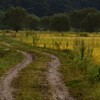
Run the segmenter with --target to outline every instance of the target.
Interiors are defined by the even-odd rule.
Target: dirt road
[[[24,59],[23,61],[10,70],[4,75],[2,76],[0,84],[0,100],[13,100],[13,98],[12,94],[14,89],[11,87],[11,85],[13,78],[18,76],[19,71],[22,71],[20,70],[26,67],[26,66],[32,62],[32,56],[29,54],[25,52],[21,51],[18,51],[23,54],[25,58]]]
[[[59,70],[60,65],[60,61],[59,61],[58,57],[57,57],[53,55],[50,55],[49,53],[49,55],[51,59],[51,61],[49,63],[49,68],[47,78],[48,76],[48,80],[51,86],[53,95],[53,99],[56,100],[76,100],[74,98],[70,97],[68,90],[65,86],[62,80],[61,75],[58,70]]]
[[[57,57],[53,55],[48,53],[35,50],[33,51],[40,52],[42,54],[46,55],[50,57],[50,63],[49,61],[48,66],[47,79],[50,85],[52,92],[53,100],[77,100],[75,99],[69,95],[69,91],[67,87],[66,89],[66,85],[65,87],[63,80],[62,82],[62,75],[58,72],[60,71],[58,71],[61,64],[58,57]]]
[[[58,57],[55,56],[47,53],[35,50],[33,51],[39,52],[50,57],[51,61],[49,63],[48,61],[48,66],[47,79],[50,85],[52,92],[52,94],[53,100],[76,100],[71,97],[70,96],[68,90],[64,84],[62,80],[61,75],[58,70],[60,66],[60,62],[58,58]],[[23,61],[10,70],[4,75],[2,76],[0,86],[0,100],[12,100],[14,99],[12,95],[14,90],[11,86],[11,85],[13,78],[18,76],[19,71],[25,67],[30,63],[32,62],[32,55],[29,54],[25,52],[21,51],[18,52],[20,52],[25,56],[24,61]]]

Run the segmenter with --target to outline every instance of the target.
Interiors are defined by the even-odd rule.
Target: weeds
[[[40,38],[41,37],[37,35],[39,34],[34,33],[32,37],[33,43],[32,41],[33,46],[36,46],[37,47],[39,43]]]
[[[73,66],[76,66],[74,65],[79,66],[77,67],[83,71],[85,71],[87,77],[89,81],[93,83],[98,79],[99,75],[99,71],[98,67],[95,67],[97,66],[93,63],[92,58],[93,50],[92,46],[85,45],[87,44],[83,41],[85,40],[80,39],[76,39],[73,46],[74,58],[73,62]]]

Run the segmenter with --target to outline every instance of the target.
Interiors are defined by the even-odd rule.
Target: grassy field
[[[5,46],[1,44],[0,47],[0,77],[6,72],[13,67],[18,63],[22,61],[23,57],[24,58],[22,54],[18,53],[16,50],[12,50],[12,49]]]
[[[77,35],[76,34],[83,34],[81,33],[77,33],[75,34],[75,32],[58,33],[56,32],[28,32],[22,31],[24,32],[20,32],[17,34],[17,38],[16,38],[17,40],[22,42],[27,43],[30,45],[35,45],[39,47],[41,47],[53,49],[62,49],[60,50],[67,49],[73,49],[73,44],[75,40],[75,39],[79,38],[77,39],[83,39],[87,45],[87,46],[91,46],[94,50],[93,51],[93,58],[95,62],[96,63],[100,64],[100,52],[99,54],[100,50],[100,35],[97,33],[93,33],[88,35],[88,37],[77,37]],[[34,40],[35,37],[35,42]],[[86,34],[88,34],[87,32]]]
[[[30,53],[34,55],[32,56],[36,55],[36,59],[29,65],[23,70],[21,72],[19,76],[20,77],[13,79],[15,80],[12,85],[16,88],[14,89],[17,89],[17,91],[15,91],[14,98],[15,96],[16,100],[52,100],[51,95],[51,93],[49,85],[46,79],[47,63],[49,60],[49,58],[48,57],[43,55],[39,53],[33,52],[31,51]]]
[[[71,34],[68,33],[63,35],[55,33],[50,34],[52,33],[37,32],[38,36],[36,35],[35,34],[36,41],[33,41],[34,37],[34,35],[32,34],[25,35],[25,32],[20,32],[23,34],[17,34],[17,37],[12,40],[8,39],[9,40],[5,39],[5,41],[10,43],[15,46],[21,49],[28,50],[37,49],[52,53],[53,54],[59,57],[60,60],[62,64],[59,70],[62,73],[63,79],[67,87],[69,87],[69,90],[73,97],[77,98],[77,100],[100,100],[99,97],[100,99],[100,77],[99,75],[97,80],[95,77],[96,74],[97,76],[98,72],[97,71],[100,66],[100,43],[100,39],[99,35],[94,34],[90,34],[90,37],[78,37],[85,41],[86,45],[94,47],[93,48],[93,60],[92,64],[91,61],[87,60],[87,62],[76,63],[75,61],[80,61],[80,59],[74,59],[74,52],[72,47],[75,40],[76,39],[75,34],[71,33]],[[35,100],[49,100],[48,92],[45,94],[45,91],[50,91],[49,90],[49,86],[47,84],[47,90],[43,91],[38,91],[41,90],[42,90],[40,84],[34,84],[44,82],[43,84],[43,88],[46,81],[47,80],[44,80],[45,75],[46,67],[44,62],[46,62],[49,60],[47,59],[42,59],[45,57],[38,55],[38,62],[37,60],[33,62],[29,67],[22,71],[22,72],[15,83],[13,83],[15,87],[17,86],[19,90],[15,96],[19,99],[17,100],[22,100],[22,98],[25,98],[25,100],[31,99],[31,95],[32,96],[35,98],[37,97],[37,99]],[[61,46],[60,50],[58,47],[54,48],[53,45],[55,46],[55,42],[62,42],[60,46]],[[32,47],[32,46],[34,42],[36,42],[35,46],[36,45],[44,48],[40,48]],[[83,67],[82,66],[86,67],[86,69],[79,69]],[[39,67],[39,70],[38,67],[41,63],[41,66],[43,63],[43,66]],[[31,77],[33,76],[32,80],[31,81],[29,77]],[[64,44],[68,42],[68,46],[67,46]],[[64,48],[65,50],[65,45],[67,50],[63,51]],[[27,83],[29,84],[24,84],[24,82]],[[25,91],[23,94],[22,91]],[[32,92],[32,93],[29,92],[33,91]],[[39,98],[40,96],[41,98],[41,99]],[[28,44],[23,44],[26,43]],[[92,72],[92,77],[91,75]]]

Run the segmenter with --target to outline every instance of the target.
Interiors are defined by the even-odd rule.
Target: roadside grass
[[[1,40],[5,40],[7,43],[11,43],[12,45],[14,44],[15,46],[15,43],[17,48],[18,44],[20,47],[20,43],[23,44],[22,42],[26,43],[32,46],[33,46],[33,45],[35,41],[33,41],[34,37],[33,39],[34,34],[37,34],[36,38],[37,37],[38,37],[36,41],[36,45],[39,47],[41,47],[53,49],[62,49],[60,50],[66,49],[64,50],[68,49],[72,49],[73,48],[73,44],[76,38],[80,38],[84,40],[86,44],[92,46],[94,48],[93,53],[93,57],[94,61],[96,64],[100,64],[100,52],[99,54],[100,48],[100,35],[97,33],[96,32],[88,35],[88,37],[77,37],[76,34],[81,34],[83,33],[79,33],[79,32],[75,34],[75,32],[65,32],[61,33],[55,32],[49,32],[41,31],[43,32],[37,31],[31,31],[33,32],[27,31],[29,32],[25,31],[19,31],[21,32],[17,33],[16,38],[15,37],[11,37],[10,34],[10,33],[5,35],[5,36],[2,36],[2,32],[0,38]],[[9,37],[9,39],[6,38],[6,36]],[[12,31],[11,31],[11,33],[15,33]],[[16,44],[16,40],[18,40],[17,42]],[[19,45],[18,43],[19,40]],[[26,47],[27,49],[27,44]],[[86,34],[88,34],[87,32]]]
[[[51,92],[50,87],[47,80],[46,74],[48,67],[47,69],[47,64],[50,60],[50,58],[35,51],[33,51],[34,49],[35,48],[26,44],[12,39],[13,38],[3,37],[5,38],[0,37],[0,39],[3,43],[4,42],[11,44],[12,47],[10,48],[16,50],[16,49],[25,51],[31,53],[33,55],[33,59],[35,55],[36,55],[36,59],[34,59],[32,60],[34,61],[19,73],[19,77],[14,79],[12,83],[12,85],[15,89],[16,91],[14,93],[14,98],[16,98],[16,100],[52,100]],[[14,57],[15,58],[18,56]]]
[[[23,44],[21,42],[18,42],[17,41],[13,44],[18,46],[21,47],[21,50],[24,46],[26,50],[29,50],[29,49],[31,50],[35,48],[35,49],[38,49],[38,50],[43,50],[43,51],[46,51],[49,52],[55,55],[58,56],[62,64],[59,70],[62,73],[62,76],[66,86],[69,87],[69,92],[70,92],[70,94],[72,94],[73,97],[77,98],[77,100],[99,100],[100,97],[100,82],[99,81],[95,82],[95,84],[94,83],[92,84],[88,80],[86,76],[86,73],[84,71],[79,70],[79,68],[80,66],[77,66],[77,65],[73,66],[73,51],[72,51],[68,49],[68,50],[66,50],[64,51],[62,50],[62,51],[59,51],[59,50],[51,50],[46,48],[36,48],[36,47],[32,47],[27,45],[23,43]],[[99,62],[100,60],[98,60],[99,58],[98,56],[99,56],[99,51],[100,49],[99,49],[99,42],[98,41],[99,41],[99,37],[97,37],[98,39],[96,41],[97,44],[95,46],[94,52],[93,52],[94,54],[93,54],[93,57],[94,59],[97,59],[98,61],[94,60],[96,64],[98,64],[99,67]],[[85,39],[88,39],[88,41],[90,41],[90,39],[93,40],[90,38],[90,39],[86,38]],[[37,99],[37,100],[42,100],[42,99]],[[46,41],[48,43],[48,41]],[[91,44],[91,42],[89,42]],[[18,100],[20,100],[19,98]],[[32,100],[34,100],[33,98]],[[29,82],[27,81],[27,82]],[[16,40],[16,39],[15,39]],[[12,43],[12,42],[11,43]],[[97,45],[98,44],[98,45]],[[95,55],[96,55],[96,56]],[[36,65],[35,65],[36,66]],[[23,90],[24,91],[24,90]],[[30,99],[31,100],[31,99]],[[48,99],[47,100],[48,100]],[[52,99],[51,100],[52,100]]]
[[[62,75],[62,78],[66,86],[69,90],[70,95],[78,100],[100,100],[100,81],[96,81],[95,84],[93,81],[92,83],[87,79],[86,72],[83,71],[78,68],[80,67],[75,65],[75,63],[73,66],[73,51],[69,50],[64,51],[60,51],[60,52],[56,50],[46,49],[42,49],[40,50],[45,51],[53,54],[57,56],[58,56],[59,60],[60,58],[61,65],[59,71]]]
[[[66,52],[64,57],[61,53],[61,57],[59,57],[61,61],[62,65],[60,68],[60,72],[62,73],[64,82],[65,82],[66,86],[70,87],[69,88],[70,94],[72,94],[73,97],[77,98],[77,100],[99,100],[100,98],[100,82],[98,81],[92,84],[91,85],[91,81],[90,83],[87,78],[86,73],[78,69],[79,66],[74,65],[74,66],[72,65],[73,59],[71,59],[70,55],[69,57],[67,53]]]
[[[46,56],[39,53],[33,52],[30,53],[33,54],[34,57],[34,53],[36,55],[36,59],[33,60],[33,62],[20,72],[19,77],[14,79],[14,80],[12,84],[15,88],[16,92],[15,90],[14,96],[16,100],[52,100],[51,95],[50,87],[47,81],[46,73],[47,71],[47,63],[48,63],[50,59]]]
[[[23,60],[24,56],[23,58],[23,55],[16,51],[11,49],[7,48],[7,50],[4,49],[7,47],[0,47],[0,77],[4,74],[10,69]]]

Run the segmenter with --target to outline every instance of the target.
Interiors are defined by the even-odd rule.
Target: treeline
[[[56,31],[60,32],[67,31],[75,31],[92,32],[96,32],[100,31],[100,12],[98,10],[91,8],[90,8],[79,10],[76,11],[76,10],[70,13],[65,12],[65,13],[56,14],[52,16],[47,16],[40,18],[35,15],[27,13],[25,9],[16,7],[17,8],[11,8],[6,11],[7,12],[0,11],[0,29],[11,29],[16,31],[17,33],[20,30],[26,29],[27,30],[35,30],[52,31]]]
[[[33,13],[38,16],[40,17],[44,16],[48,16],[47,15],[49,16],[52,15],[56,13],[61,13],[66,11],[70,11],[69,12],[74,10],[75,9],[81,9],[89,7],[92,7],[96,9],[100,10],[100,0],[0,0],[0,9],[6,9],[12,6],[15,7],[22,7],[26,9],[29,13]]]

